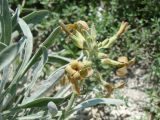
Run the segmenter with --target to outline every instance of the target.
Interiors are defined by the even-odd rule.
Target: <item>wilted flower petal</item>
[[[75,71],[70,65],[67,65],[65,69],[68,74],[71,75],[75,74],[76,73],[76,69]]]
[[[79,95],[80,93],[80,89],[78,83],[78,81],[76,79],[73,84],[72,82],[72,87],[75,92]]]
[[[125,65],[124,67],[122,67],[116,70],[116,72],[117,76],[122,77],[124,77],[127,73],[127,69]]]
[[[86,61],[84,62],[83,60],[83,62],[76,60],[72,60],[66,67],[65,69],[67,74],[67,78],[70,82],[71,84],[72,82],[72,86],[74,90],[74,92],[75,90],[77,94],[80,94],[79,81],[79,80],[83,80],[86,76],[87,77],[93,73],[92,69],[88,66],[91,65],[90,61]],[[64,82],[63,80],[62,82]]]
[[[107,91],[107,97],[111,97],[109,96],[113,93],[114,89],[114,85],[112,84],[106,83],[104,86]]]
[[[116,89],[119,88],[123,88],[125,86],[125,82],[121,81],[117,83],[114,85],[115,90]]]
[[[119,62],[127,64],[128,62],[128,58],[124,56],[122,56],[118,58],[118,60]]]
[[[135,64],[135,58],[132,58],[128,63],[128,67],[133,66],[131,65]]]

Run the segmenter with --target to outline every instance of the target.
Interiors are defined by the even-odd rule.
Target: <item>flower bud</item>
[[[84,21],[80,20],[76,22],[76,24],[81,26],[83,29],[88,30],[89,29],[88,24]]]
[[[112,46],[114,44],[118,37],[115,35],[111,37],[110,38],[103,41],[102,44],[103,46],[100,48],[108,48]]]
[[[113,60],[112,60],[108,58],[104,59],[101,59],[101,63],[104,64],[112,65],[115,66],[120,67],[125,65],[126,64]]]
[[[69,36],[72,38],[74,44],[79,48],[83,49],[83,45],[85,41],[85,39],[80,32],[76,31],[76,34],[75,35],[73,34]]]
[[[125,32],[127,31],[129,27],[128,22],[124,22],[124,20],[121,24],[121,25],[116,35],[119,37],[120,36]]]
[[[124,67],[122,67],[116,70],[116,75],[120,77],[124,77],[128,72],[127,73],[127,69],[125,65]]]
[[[49,113],[53,116],[57,115],[58,111],[58,109],[55,103],[51,101],[50,101],[47,106],[48,108]]]

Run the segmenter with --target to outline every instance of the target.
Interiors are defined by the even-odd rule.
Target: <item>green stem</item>
[[[59,118],[59,120],[63,120],[67,118],[70,114],[72,112],[70,112],[73,105],[76,97],[78,95],[76,93],[72,93],[72,95],[69,101],[67,106],[64,111],[64,112]]]
[[[67,106],[65,110],[66,113],[68,113],[68,110],[69,112],[74,102],[77,95],[74,93],[72,93],[72,95]]]

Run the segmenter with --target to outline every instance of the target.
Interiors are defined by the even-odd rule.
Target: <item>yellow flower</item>
[[[117,69],[116,73],[119,77],[123,77],[128,73],[127,68],[128,68],[134,64],[135,62],[135,58],[134,58],[129,61],[127,57],[123,56],[118,58],[118,62],[120,62],[124,64],[125,65]]]
[[[64,24],[63,26],[61,22],[61,27],[62,27],[64,31],[68,33],[69,32],[73,32],[77,31],[81,32],[83,28],[83,30],[89,30],[88,24],[84,21],[80,20],[72,24],[68,24],[64,26]],[[64,29],[64,27],[65,27],[65,28]]]
[[[122,81],[121,81],[115,84],[106,82],[105,81],[104,87],[107,91],[107,93],[106,97],[110,97],[114,90],[116,89],[123,88],[125,85],[126,84]]]
[[[85,60],[85,64],[83,62],[77,60],[73,60],[66,66],[65,70],[67,74],[67,78],[68,80],[72,85],[73,90],[78,94],[80,94],[79,80],[83,80],[84,78],[89,76],[91,73],[92,69],[89,67],[85,65],[86,63],[86,62]]]
[[[113,60],[109,58],[107,58],[101,59],[101,63],[105,65],[111,65],[119,68],[117,69],[116,73],[119,77],[123,77],[128,73],[127,68],[128,68],[134,64],[135,62],[135,58],[134,58],[129,61],[127,57],[123,56],[121,57],[119,57],[117,61]]]
[[[82,34],[83,31],[88,31],[89,29],[88,24],[84,21],[80,20],[72,24],[68,24],[66,25],[62,22],[60,22],[60,27],[61,25],[62,30],[69,34],[69,37],[72,39],[74,44],[78,47],[82,49],[83,49],[84,45],[85,40],[86,41],[84,36]]]

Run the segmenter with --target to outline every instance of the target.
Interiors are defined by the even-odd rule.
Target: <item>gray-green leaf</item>
[[[48,79],[44,81],[45,83],[38,87],[36,91],[32,94],[31,95],[31,96],[26,99],[23,103],[27,103],[34,100],[35,99],[43,96],[55,86],[59,79],[60,81],[61,78],[64,74],[65,70],[62,68],[59,69],[52,74],[50,75]]]
[[[10,64],[16,57],[22,49],[24,46],[26,38],[22,38],[22,40],[21,40],[17,43],[14,44],[7,47],[2,51],[0,53],[0,70],[1,70],[6,66]]]
[[[122,101],[123,100],[108,98],[93,98],[95,99],[90,99],[85,101],[81,103],[75,107],[74,107],[73,111],[77,111],[90,107],[100,104],[115,105],[120,105],[125,103]]]
[[[31,13],[24,17],[23,18],[27,24],[30,24],[35,25],[43,20],[46,15],[48,15],[49,12],[46,10],[41,10],[39,11],[35,11]]]
[[[11,20],[11,15],[9,11],[8,0],[0,0],[0,41],[6,44],[7,45],[9,45],[11,40],[12,25]]]

